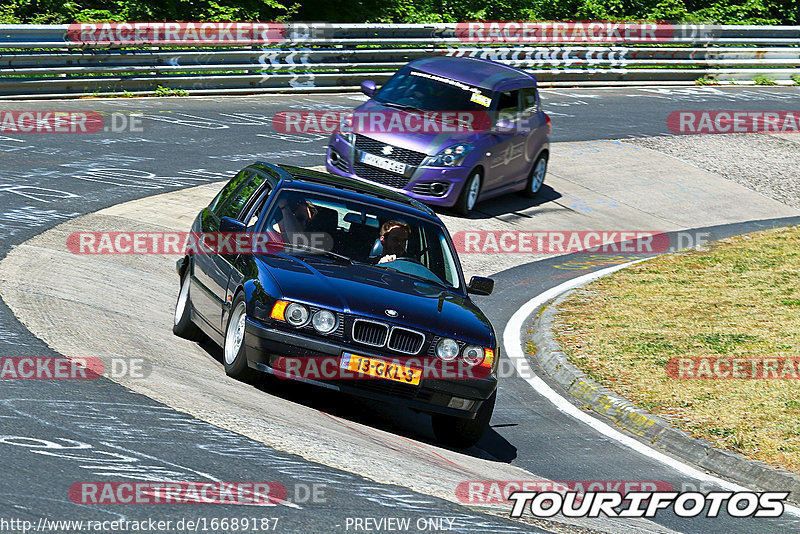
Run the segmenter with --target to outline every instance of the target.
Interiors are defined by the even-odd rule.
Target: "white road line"
[[[614,266],[578,277],[545,291],[527,302],[512,315],[503,332],[503,342],[507,355],[513,361],[519,375],[528,382],[535,391],[547,399],[560,411],[589,426],[605,436],[649,458],[657,461],[679,472],[698,480],[714,483],[729,491],[754,491],[709,474],[688,465],[650,447],[582,411],[555,391],[532,371],[522,351],[521,329],[524,322],[537,308],[564,292],[644,260],[638,260]],[[800,508],[785,504],[785,511],[800,518]]]

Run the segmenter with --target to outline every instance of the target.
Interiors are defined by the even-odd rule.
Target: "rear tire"
[[[260,377],[261,373],[248,367],[246,355],[245,331],[246,317],[246,303],[243,293],[239,293],[233,303],[228,321],[223,348],[223,361],[226,374],[231,377],[246,382],[256,382]]]
[[[191,321],[191,310],[192,308],[190,294],[191,277],[190,272],[191,266],[187,266],[181,280],[181,286],[174,315],[173,334],[186,339],[194,341],[198,341],[202,339],[202,331]]]
[[[434,434],[439,442],[452,447],[464,449],[471,447],[477,443],[488,428],[494,408],[496,399],[496,391],[490,398],[483,402],[474,419],[470,419],[436,414],[432,415],[432,423]]]
[[[477,169],[472,171],[469,178],[465,183],[458,200],[453,208],[455,212],[463,216],[469,215],[477,203],[477,199],[480,193],[482,182],[481,172]]]
[[[520,193],[529,198],[533,198],[537,196],[544,182],[547,169],[548,160],[548,156],[546,153],[539,156],[533,165],[531,169],[525,189]]]

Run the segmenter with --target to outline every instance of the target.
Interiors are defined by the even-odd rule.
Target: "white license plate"
[[[371,154],[362,152],[360,160],[362,163],[393,172],[400,174],[405,173],[405,164]]]

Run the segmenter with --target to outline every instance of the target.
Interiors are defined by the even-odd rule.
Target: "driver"
[[[403,222],[395,220],[388,220],[380,228],[379,238],[383,248],[382,249],[383,256],[379,259],[378,264],[394,261],[405,255],[408,241],[411,234],[411,229],[409,225]]]
[[[278,206],[280,213],[280,217],[273,226],[273,229],[280,232],[285,236],[291,237],[296,234],[308,231],[312,220],[316,215],[318,211],[315,205],[309,201],[300,199],[292,201],[281,200]]]

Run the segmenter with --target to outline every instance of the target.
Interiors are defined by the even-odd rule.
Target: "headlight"
[[[315,330],[323,334],[327,334],[334,330],[336,326],[336,317],[332,312],[325,310],[320,310],[315,312],[312,319],[312,323]]]
[[[443,338],[437,343],[436,350],[436,355],[441,359],[445,361],[451,361],[458,357],[459,351],[459,347],[456,341],[448,338]]]
[[[340,136],[348,143],[352,145],[355,143],[354,122],[354,113],[347,113],[342,119],[340,123],[339,132]]]
[[[430,156],[421,164],[424,166],[445,166],[449,167],[459,165],[470,151],[474,148],[471,144],[462,143],[448,147],[441,151],[435,156]]]
[[[462,352],[462,357],[466,363],[473,366],[481,364],[484,358],[484,348],[476,345],[467,345]]]
[[[309,312],[306,306],[296,303],[290,303],[285,310],[285,317],[288,323],[296,327],[304,326],[307,322],[309,317]]]

